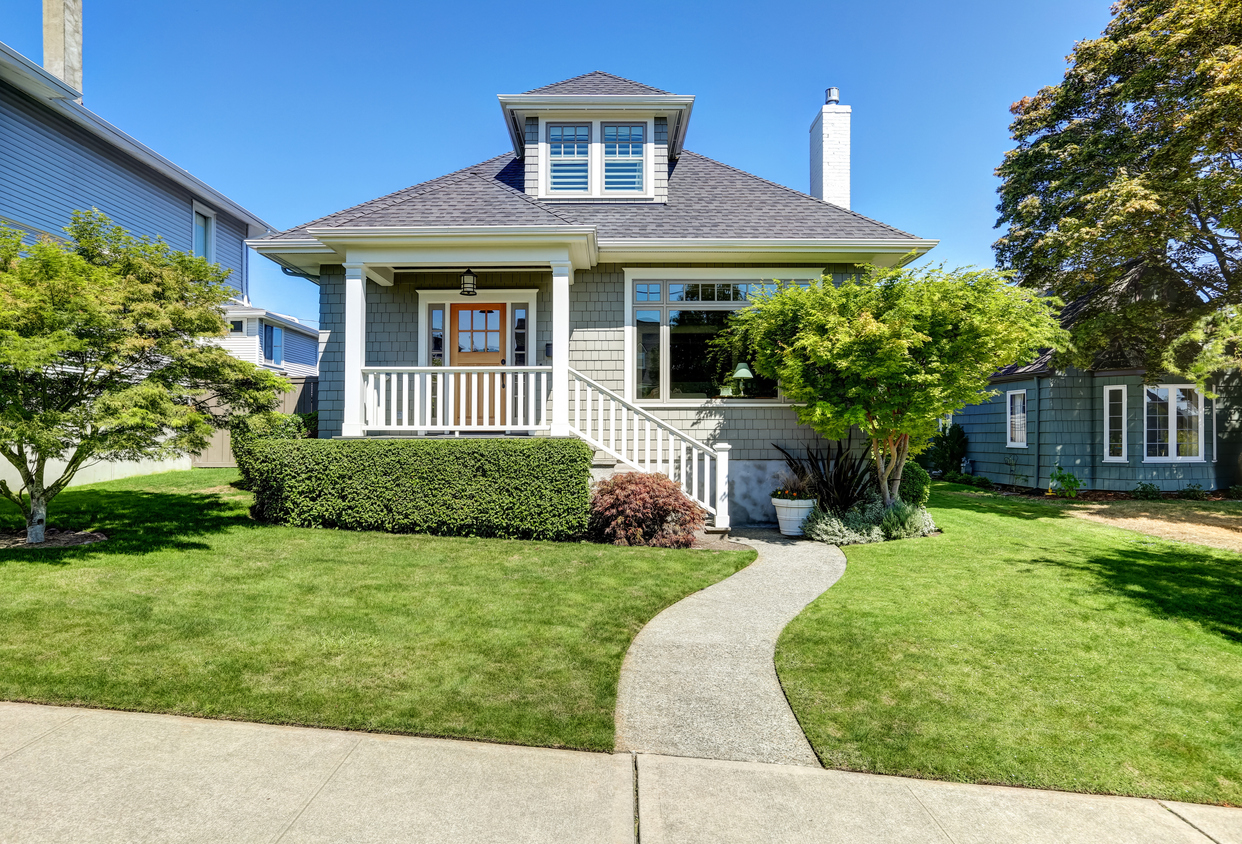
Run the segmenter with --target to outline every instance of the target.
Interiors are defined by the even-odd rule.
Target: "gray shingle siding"
[[[1139,481],[1154,483],[1163,490],[1175,491],[1194,481],[1207,489],[1229,484],[1234,468],[1222,449],[1223,464],[1215,460],[1217,438],[1213,429],[1213,400],[1204,399],[1203,462],[1144,463],[1144,412],[1142,375],[1081,372],[1073,369],[1044,377],[992,384],[1001,393],[983,404],[968,407],[955,417],[967,433],[974,472],[1006,484],[1017,481],[1004,459],[1012,456],[1029,485],[1047,489],[1054,466],[1072,471],[1088,489],[1131,491]],[[1127,389],[1126,424],[1127,462],[1104,462],[1104,386],[1126,385]],[[1007,447],[1006,393],[1017,389],[1027,390],[1027,449]],[[1224,405],[1216,418],[1227,414]]]
[[[188,252],[192,247],[192,195],[185,189],[121,153],[57,115],[8,84],[0,80],[0,216],[31,231],[63,237],[73,211],[97,208],[132,234],[163,238],[175,249]],[[230,283],[243,290],[245,267],[244,249],[245,225],[217,209],[216,260],[231,272]]]
[[[321,266],[320,281],[320,330],[329,334],[320,359],[319,374],[319,437],[328,438],[340,435],[343,421],[343,374],[344,368],[343,341],[345,279],[343,266]]]

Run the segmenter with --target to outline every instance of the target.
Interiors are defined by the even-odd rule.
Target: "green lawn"
[[[1141,795],[1190,801],[1242,805],[1242,555],[1158,539],[1066,516],[1062,509],[1033,501],[965,493],[962,488],[937,483],[930,505],[943,536],[847,548],[848,568],[843,578],[786,628],[777,648],[777,668],[791,705],[825,766],[967,782],[990,782],[1090,792]]]
[[[0,551],[0,698],[272,722],[486,739],[514,743],[610,750],[613,745],[616,686],[623,657],[636,631],[664,607],[739,570],[753,559],[753,552],[711,552],[311,530],[256,525],[246,516],[251,496],[230,486],[234,470],[192,470],[70,489],[53,503],[50,525],[103,530],[111,540],[79,548]],[[21,527],[15,509],[0,501],[0,530]]]

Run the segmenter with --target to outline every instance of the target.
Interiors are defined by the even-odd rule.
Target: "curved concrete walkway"
[[[667,608],[644,627],[632,643],[622,667],[618,691],[616,749],[622,751],[724,760],[819,766],[818,761],[788,705],[774,668],[774,649],[781,631],[803,608],[837,581],[845,571],[845,557],[839,549],[816,542],[788,540],[773,531],[754,531],[736,537],[758,550],[759,557],[750,567]]]

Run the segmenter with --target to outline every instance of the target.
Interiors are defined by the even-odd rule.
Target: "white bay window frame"
[[[1204,393],[1195,384],[1157,384],[1143,386],[1143,413],[1142,417],[1143,435],[1143,463],[1192,463],[1205,462],[1204,423]],[[1177,402],[1176,398],[1178,390],[1193,390],[1197,397],[1197,451],[1196,455],[1178,456],[1177,451]],[[1167,446],[1169,454],[1162,456],[1149,456],[1151,442],[1148,422],[1150,398],[1148,393],[1150,389],[1166,390]]]
[[[625,277],[624,370],[624,398],[645,407],[688,407],[719,406],[727,402],[742,404],[748,407],[771,406],[789,407],[789,402],[781,399],[713,398],[674,399],[670,397],[657,399],[637,399],[637,335],[635,316],[637,310],[659,310],[666,315],[668,310],[738,310],[734,303],[696,302],[668,302],[668,284],[724,282],[739,283],[772,283],[774,279],[797,282],[820,279],[825,268],[622,268]],[[667,395],[668,373],[667,351],[669,334],[666,316],[661,316],[661,396]],[[638,283],[661,284],[661,300],[657,302],[637,302],[635,294]]]
[[[1007,448],[1028,448],[1028,441],[1027,426],[1028,422],[1027,389],[1020,390],[1011,390],[1006,392],[1006,424]],[[1021,396],[1021,414],[1020,426],[1021,440],[1014,440],[1015,425],[1018,421],[1015,412],[1015,399]]]
[[[1125,463],[1129,462],[1128,451],[1128,390],[1126,385],[1111,385],[1103,387],[1103,462],[1120,463]],[[1120,407],[1120,422],[1119,429],[1121,445],[1121,455],[1111,455],[1111,446],[1112,434],[1119,431],[1114,425],[1112,413],[1112,402],[1115,397],[1119,397]]]

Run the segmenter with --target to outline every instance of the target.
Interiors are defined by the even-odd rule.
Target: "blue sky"
[[[175,3],[153,0],[85,0],[84,99],[86,106],[282,229],[495,156],[509,146],[495,94],[519,92],[598,68],[697,99],[686,147],[795,189],[808,190],[808,130],[828,85],[838,86],[853,111],[852,203],[855,210],[918,235],[942,240],[930,256],[949,265],[993,265],[996,167],[1008,146],[1009,103],[1060,79],[1074,41],[1097,36],[1108,20],[1109,0],[817,2],[425,3],[390,0]],[[312,283],[284,277],[274,265],[252,253],[251,295],[255,304],[315,322],[318,291]],[[42,58],[41,0],[0,0],[0,39],[38,62]]]

